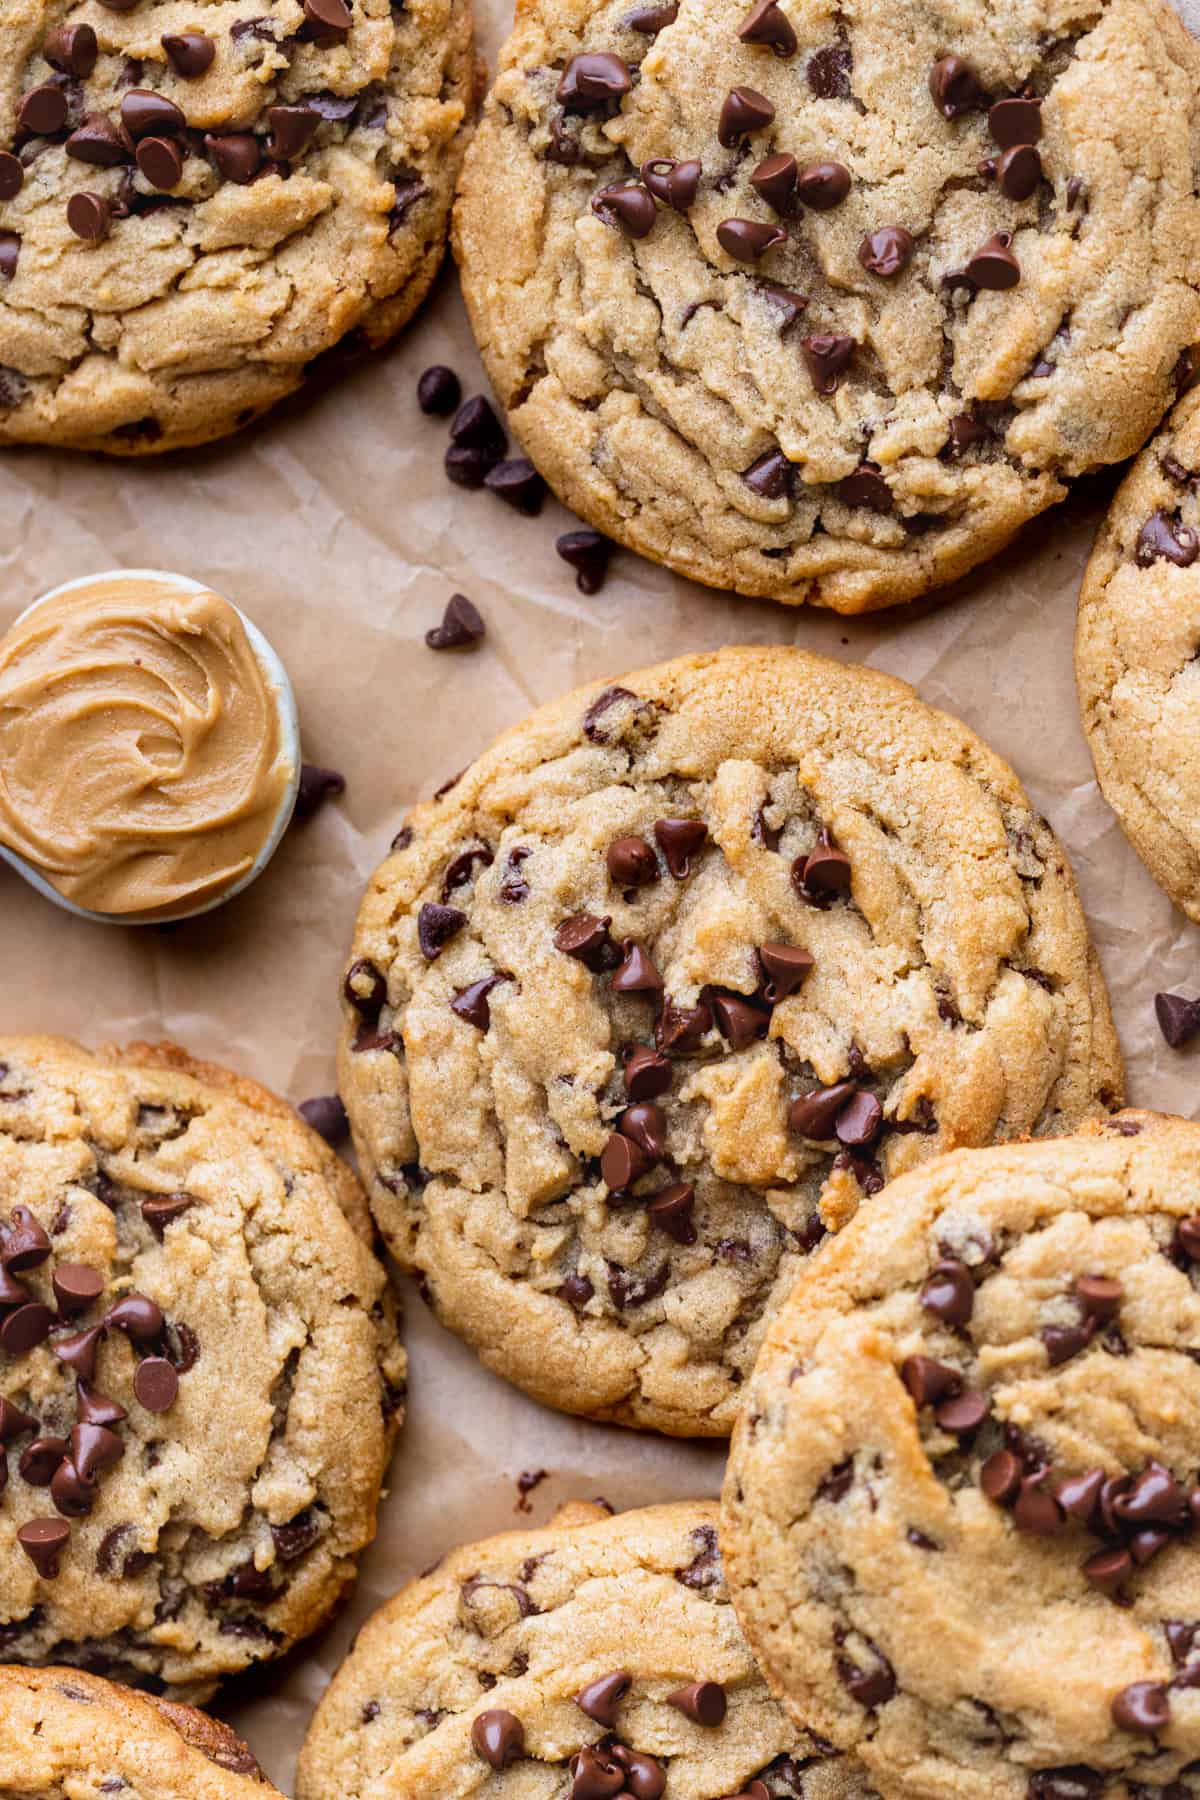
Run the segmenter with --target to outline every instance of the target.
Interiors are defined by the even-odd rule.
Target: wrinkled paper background
[[[571,520],[553,501],[531,522],[491,497],[451,488],[441,470],[445,423],[422,418],[413,398],[417,373],[434,361],[455,366],[469,395],[484,384],[450,269],[400,346],[322,393],[291,403],[255,431],[214,448],[136,464],[12,449],[0,455],[0,630],[37,594],[65,579],[114,567],[167,567],[199,578],[240,604],[269,635],[290,670],[299,698],[307,759],[345,771],[347,796],[290,834],[256,888],[213,916],[169,931],[89,926],[46,904],[0,861],[0,988],[4,1031],[62,1032],[92,1043],[115,1037],[170,1038],[255,1076],[295,1101],[332,1089],[339,977],[361,890],[413,799],[426,796],[527,710],[582,682],[724,643],[789,643],[903,675],[929,703],[956,712],[1011,762],[1069,849],[1112,993],[1134,1102],[1192,1115],[1198,1062],[1163,1045],[1153,1020],[1152,993],[1162,987],[1200,988],[1200,939],[1140,866],[1099,794],[1078,720],[1071,662],[1075,599],[1090,543],[1116,479],[1085,482],[1068,505],[1034,523],[1008,552],[936,601],[860,622],[709,593],[621,551],[599,596],[581,597],[552,543]],[[723,1447],[658,1440],[555,1415],[483,1371],[409,1289],[406,1298],[412,1397],[376,1539],[352,1596],[330,1628],[279,1664],[230,1684],[214,1707],[248,1738],[270,1776],[287,1792],[310,1711],[359,1624],[398,1587],[458,1541],[545,1519],[566,1498],[601,1494],[618,1508],[718,1491]],[[421,641],[453,591],[467,592],[487,618],[488,636],[474,651],[433,655]],[[480,14],[481,45],[492,64],[508,20],[506,0],[486,0]],[[549,1471],[518,1513],[519,1473]],[[1179,8],[1200,33],[1200,0]]]

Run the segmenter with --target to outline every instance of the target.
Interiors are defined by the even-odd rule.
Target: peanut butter
[[[134,575],[103,577],[43,602],[0,638],[0,842],[30,864],[65,897],[88,910],[117,915],[159,915],[217,898],[247,874],[272,835],[295,771],[275,695],[235,608],[214,593],[185,591],[163,579]]]

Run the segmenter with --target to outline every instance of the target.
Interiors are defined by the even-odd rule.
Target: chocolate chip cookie
[[[1200,94],[1200,50],[1160,0],[1065,0],[1033,14],[980,3],[801,7],[790,0],[591,0],[570,8],[543,0],[522,8],[465,171],[455,230],[467,301],[492,381],[527,452],[566,503],[592,525],[684,574],[725,589],[856,612],[902,602],[963,574],[1064,493],[1069,478],[1134,453],[1171,402],[1183,352],[1200,334],[1193,248],[1200,225],[1190,149]]]
[[[960,1152],[903,1177],[813,1262],[770,1328],[734,1438],[721,1528],[730,1582],[746,1633],[773,1687],[800,1720],[861,1760],[888,1800],[1185,1800],[1200,1789],[1200,1131],[1185,1121],[1129,1111],[1061,1140]]]
[[[200,8],[169,0],[0,0],[5,79],[0,94],[0,439],[135,454],[204,442],[244,425],[301,384],[308,370],[340,341],[371,348],[397,332],[423,298],[442,258],[449,210],[476,82],[467,0],[211,0]]]
[[[1106,997],[1063,851],[1007,767],[965,728],[889,677],[785,649],[731,649],[680,660],[567,695],[507,734],[432,802],[417,808],[368,888],[345,977],[341,1082],[376,1218],[397,1259],[420,1276],[439,1315],[495,1369],[549,1405],[683,1435],[728,1433],[771,1306],[787,1292],[815,1246],[888,1179],[942,1148],[1067,1129],[1118,1100],[1122,1075]]]
[[[22,1800],[80,1794],[159,1795],[165,1800],[267,1800],[277,1791],[266,1782],[250,1749],[225,1725],[183,1704],[134,1692],[72,1668],[31,1669],[0,1667],[0,1794]]]
[[[223,1676],[280,1653],[323,1621],[354,1572],[356,1556],[373,1534],[376,1505],[398,1419],[405,1367],[381,1268],[370,1253],[366,1210],[355,1177],[288,1107],[253,1084],[162,1045],[89,1053],[62,1039],[0,1038],[0,1660],[22,1664],[69,1663],[189,1700],[209,1695]]]
[[[544,1529],[506,1534],[456,1550],[429,1575],[404,1589],[369,1620],[320,1704],[302,1751],[298,1773],[299,1800],[364,1800],[387,1791],[415,1799],[473,1792],[599,1800],[623,1791],[638,1800],[658,1800],[666,1788],[695,1800],[872,1800],[874,1792],[859,1766],[794,1725],[771,1697],[741,1637],[721,1570],[714,1504],[699,1502],[653,1507],[610,1518],[602,1506],[573,1504]]]
[[[1096,542],[1081,589],[1076,638],[1076,673],[1084,725],[1100,785],[1128,837],[1158,883],[1192,919],[1200,921],[1200,730],[1197,726],[1197,643],[1200,639],[1200,399],[1199,390],[1183,399],[1121,485]]]

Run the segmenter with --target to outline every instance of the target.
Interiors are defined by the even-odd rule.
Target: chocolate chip
[[[1111,1716],[1119,1728],[1138,1735],[1154,1736],[1165,1729],[1170,1720],[1170,1703],[1166,1686],[1152,1681],[1143,1681],[1127,1685],[1111,1701]]]
[[[11,200],[20,192],[24,181],[24,167],[16,156],[4,150],[0,155],[0,202]]]
[[[638,1102],[654,1099],[669,1090],[672,1079],[671,1063],[657,1051],[646,1046],[637,1046],[630,1051],[624,1062],[623,1080],[626,1093],[630,1100]]]
[[[358,959],[349,967],[343,985],[343,996],[364,1021],[370,1024],[377,1020],[387,999],[387,986],[384,977],[375,965],[367,959]]]
[[[36,1428],[37,1420],[18,1406],[13,1400],[0,1395],[0,1445],[7,1445],[26,1433]]]
[[[1023,1476],[1023,1466],[1019,1458],[1010,1450],[1000,1449],[985,1460],[980,1471],[980,1487],[987,1498],[998,1504],[1007,1504],[1017,1496]]]
[[[174,1403],[178,1395],[179,1377],[173,1365],[163,1357],[149,1357],[140,1362],[135,1372],[133,1383],[135,1395],[140,1403],[147,1411],[157,1414],[167,1411]]]
[[[290,161],[303,153],[310,143],[320,122],[320,116],[314,108],[302,104],[268,107],[267,116],[272,135],[267,145],[267,154],[274,161]]]
[[[213,62],[216,48],[214,40],[203,31],[194,30],[176,35],[164,35],[161,39],[162,46],[175,72],[185,79],[194,79],[204,74]]]
[[[793,490],[794,474],[793,466],[780,449],[776,448],[763,454],[742,473],[742,479],[752,492],[766,499],[779,499],[790,498]]]
[[[1200,1262],[1200,1215],[1195,1215],[1181,1220],[1176,1232],[1175,1246],[1181,1255],[1189,1262]]]
[[[1056,1499],[1042,1487],[1048,1473],[1043,1470],[1023,1478],[1013,1508],[1013,1518],[1017,1529],[1027,1534],[1038,1536],[1056,1535],[1062,1530],[1065,1520],[1063,1511]]]
[[[113,1466],[123,1458],[125,1447],[120,1436],[105,1425],[88,1422],[76,1424],[71,1433],[71,1459],[82,1480],[92,1481],[105,1469]],[[139,1366],[138,1373],[149,1365],[143,1361]],[[137,1377],[135,1373],[135,1392],[137,1387]]]
[[[968,61],[955,55],[949,55],[938,60],[931,67],[928,79],[929,90],[935,103],[945,118],[952,119],[981,106],[987,97],[974,69]]]
[[[955,415],[949,422],[947,442],[941,454],[945,460],[955,460],[975,444],[989,439],[994,435],[989,427],[969,413]]]
[[[1161,992],[1154,997],[1155,1012],[1160,1029],[1165,1040],[1172,1049],[1182,1049],[1200,1030],[1200,999],[1192,1000],[1180,994]]]
[[[84,191],[77,191],[70,196],[66,211],[68,224],[73,233],[83,241],[95,243],[104,240],[109,234],[112,212],[109,201],[101,195]]]
[[[84,1381],[89,1381],[94,1377],[97,1352],[103,1334],[101,1326],[93,1326],[73,1335],[57,1340],[53,1346],[53,1355]]]
[[[691,872],[691,859],[707,840],[708,834],[707,826],[702,821],[679,819],[658,819],[654,826],[654,834],[672,877],[681,881],[687,879]]]
[[[944,1430],[952,1434],[962,1436],[975,1431],[988,1416],[991,1404],[984,1394],[970,1389],[943,1401],[935,1407],[935,1422]]]
[[[299,1104],[298,1111],[308,1125],[329,1144],[335,1146],[345,1142],[349,1136],[349,1123],[345,1107],[339,1095],[335,1093],[309,1099]]]
[[[628,28],[643,35],[654,36],[674,23],[678,16],[679,7],[678,0],[670,0],[670,4],[642,6],[627,14],[621,22]]]
[[[834,1130],[839,1141],[852,1148],[869,1146],[875,1142],[881,1132],[883,1124],[882,1108],[877,1098],[867,1090],[861,1089],[855,1092],[838,1114]]]
[[[522,1757],[524,1753],[525,1736],[522,1722],[511,1712],[501,1709],[494,1709],[479,1714],[472,1723],[471,1740],[476,1754],[494,1770],[503,1770]]]
[[[87,80],[94,71],[98,55],[98,43],[94,29],[86,23],[60,26],[48,33],[42,47],[44,57],[55,68],[80,80]]]
[[[623,889],[631,889],[654,883],[659,877],[659,862],[651,845],[640,836],[630,835],[613,840],[605,854],[608,872],[614,884]]]
[[[1081,1571],[1087,1580],[1101,1591],[1110,1595],[1119,1593],[1133,1571],[1134,1565],[1132,1555],[1121,1546],[1099,1551],[1088,1557],[1081,1565]]]
[[[494,409],[483,395],[469,397],[458,409],[449,430],[452,443],[490,452],[496,461],[503,456],[507,447],[507,440]]]
[[[855,340],[847,335],[819,333],[801,338],[801,350],[813,384],[818,393],[828,396],[836,391],[843,373],[852,359],[856,346]]]
[[[864,1669],[843,1654],[835,1658],[839,1678],[849,1695],[871,1711],[891,1700],[896,1692],[895,1675],[890,1663],[875,1649],[877,1661],[870,1669]]]
[[[121,1330],[136,1342],[145,1342],[157,1337],[162,1333],[164,1326],[163,1314],[157,1304],[150,1298],[139,1293],[129,1293],[110,1309],[104,1322],[107,1326]]]
[[[997,102],[990,107],[988,115],[988,126],[994,141],[1003,149],[1036,144],[1042,136],[1041,101],[1033,98],[1009,98]]]
[[[29,90],[21,100],[17,115],[19,125],[27,132],[41,136],[56,134],[66,126],[68,115],[68,103],[65,91],[58,83],[52,81],[40,84]]]
[[[64,1317],[84,1310],[95,1302],[104,1290],[105,1280],[100,1270],[90,1265],[78,1263],[58,1263],[52,1273],[52,1284],[60,1316]]]
[[[679,1007],[667,996],[655,1026],[655,1041],[658,1048],[665,1052],[685,1053],[698,1048],[705,1035],[714,1027],[711,1009],[703,1002],[694,1007]]]
[[[49,1308],[39,1302],[31,1301],[7,1313],[0,1325],[0,1348],[9,1356],[15,1357],[26,1354],[46,1340],[55,1317]]]
[[[589,1746],[582,1749],[572,1760],[570,1766],[572,1781],[569,1800],[611,1800],[624,1786],[626,1771],[609,1750]]]
[[[1004,151],[996,165],[996,178],[998,187],[1005,197],[1015,201],[1024,201],[1035,192],[1042,178],[1041,158],[1036,148],[1029,144],[1018,144]]]
[[[12,1208],[10,1227],[0,1244],[0,1265],[13,1274],[23,1274],[43,1264],[51,1255],[52,1246],[49,1236],[35,1215],[22,1204]]]
[[[21,1477],[28,1485],[44,1489],[49,1485],[55,1471],[68,1453],[67,1441],[59,1437],[41,1437],[29,1444],[21,1455],[18,1466]]]
[[[821,211],[831,210],[840,204],[850,191],[851,179],[849,170],[841,163],[834,161],[817,161],[802,167],[797,175],[796,196],[807,207]]]
[[[63,1520],[52,1518],[36,1518],[17,1528],[17,1541],[34,1566],[39,1576],[45,1579],[54,1579],[59,1575],[60,1556],[70,1536],[70,1528]]]
[[[744,137],[769,126],[775,119],[775,108],[768,98],[752,88],[736,85],[729,90],[723,103],[718,124],[718,141],[724,148],[733,148]]]
[[[577,1704],[587,1717],[609,1729],[615,1726],[617,1710],[632,1686],[632,1677],[628,1671],[618,1670],[597,1678],[585,1686],[577,1695]]]
[[[738,30],[738,37],[745,42],[767,46],[783,59],[794,55],[798,47],[796,33],[777,0],[756,0]]]
[[[666,1773],[656,1758],[646,1753],[633,1750],[622,1744],[613,1744],[610,1753],[614,1761],[618,1762],[625,1772],[624,1790],[636,1800],[660,1800],[666,1785]]]
[[[647,1219],[681,1245],[688,1246],[695,1244],[697,1237],[692,1218],[694,1206],[694,1189],[690,1184],[676,1183],[659,1190],[646,1204]]]
[[[418,916],[418,939],[421,952],[427,961],[433,961],[438,957],[445,946],[466,924],[466,914],[454,907],[428,902],[421,906]]]
[[[32,1298],[26,1287],[9,1271],[0,1264],[0,1308],[4,1308],[22,1305]]]
[[[681,214],[686,214],[695,201],[703,166],[698,160],[690,159],[678,161],[667,158],[654,158],[643,163],[639,172],[643,182],[651,194]],[[633,235],[645,235],[641,231]]]
[[[304,14],[306,25],[313,40],[320,47],[328,47],[345,42],[353,22],[353,15],[345,0],[304,0]]]
[[[135,141],[147,136],[177,135],[186,129],[187,121],[181,109],[166,97],[150,90],[132,89],[123,96],[120,109],[122,123],[128,133]]]
[[[490,1029],[491,1016],[488,996],[496,987],[503,984],[509,977],[501,975],[494,975],[479,980],[457,991],[450,1004],[452,1012],[483,1033]]]
[[[628,65],[618,56],[605,52],[580,53],[568,60],[556,89],[556,100],[569,112],[585,112],[603,110],[619,105],[621,98],[631,90],[632,80]]]
[[[444,365],[433,365],[425,370],[420,376],[417,387],[418,405],[422,413],[428,416],[447,416],[459,406],[461,395],[460,381],[454,371]]]
[[[49,1485],[52,1500],[58,1512],[68,1518],[83,1517],[90,1513],[95,1503],[97,1488],[94,1480],[86,1480],[69,1458],[61,1461],[55,1470]]]
[[[769,156],[759,163],[750,175],[750,184],[763,200],[777,213],[785,217],[793,215],[798,169],[796,158],[788,153],[777,153]]]
[[[662,1160],[666,1149],[666,1118],[661,1108],[652,1102],[637,1102],[625,1109],[618,1122],[618,1130],[635,1143],[654,1161]]]
[[[0,276],[7,280],[13,280],[17,270],[22,240],[18,233],[8,230],[0,230]]]
[[[346,777],[336,770],[305,762],[302,766],[293,821],[297,823],[305,823],[311,818],[330,800],[343,794],[346,788]]]
[[[854,472],[840,480],[837,485],[837,494],[842,503],[853,508],[863,508],[882,514],[892,513],[894,506],[894,498],[888,485],[874,464],[863,461]]]
[[[1059,1505],[1067,1515],[1087,1525],[1091,1524],[1095,1518],[1105,1483],[1104,1471],[1098,1468],[1062,1480],[1056,1486],[1055,1497]]]
[[[204,141],[206,149],[220,175],[225,179],[240,185],[248,185],[253,181],[261,166],[262,156],[259,139],[250,133],[231,133],[218,135],[206,134]]]
[[[611,916],[600,917],[584,913],[571,916],[558,926],[554,935],[555,946],[559,951],[580,961],[594,973],[603,973],[615,968],[621,959],[620,954],[609,935]]]
[[[936,1264],[931,1275],[920,1290],[920,1302],[923,1307],[947,1324],[962,1326],[968,1323],[973,1313],[975,1290],[969,1267],[955,1258],[945,1258]]]
[[[486,632],[485,623],[475,606],[464,594],[454,594],[447,603],[441,624],[425,633],[426,646],[435,651],[467,647],[481,640]]]
[[[1005,230],[993,234],[978,247],[966,265],[965,276],[974,287],[987,290],[1002,291],[1015,287],[1020,282],[1020,266],[1010,248],[1013,235]]]
[[[1107,1323],[1116,1317],[1124,1297],[1124,1290],[1119,1280],[1095,1275],[1084,1275],[1077,1278],[1074,1287],[1075,1296],[1086,1314],[1101,1323]]]
[[[577,1273],[568,1276],[558,1290],[558,1295],[579,1311],[590,1301],[594,1294],[594,1286],[588,1278]]]
[[[1060,1366],[1086,1348],[1091,1341],[1094,1327],[1085,1324],[1076,1326],[1047,1326],[1040,1333],[1050,1367]]]
[[[177,186],[182,176],[183,159],[179,149],[170,139],[158,137],[146,137],[137,145],[136,160],[139,170],[150,185],[160,191],[168,191]]]
[[[806,64],[806,80],[811,91],[817,98],[836,99],[849,99],[851,95],[850,75],[852,67],[852,53],[848,44],[836,43],[816,51]]]
[[[545,481],[530,462],[523,457],[500,461],[492,466],[485,475],[483,484],[486,489],[526,516],[533,517],[540,513],[546,493]]]
[[[731,217],[720,222],[715,229],[718,242],[728,255],[741,262],[755,262],[768,251],[786,240],[787,234],[782,228],[762,222]]]
[[[737,994],[714,991],[709,997],[709,1003],[720,1031],[735,1051],[746,1047],[755,1040],[766,1036],[769,1026],[769,1015],[750,999]]]
[[[653,1165],[653,1161],[638,1144],[620,1132],[615,1132],[608,1140],[601,1154],[600,1167],[603,1180],[612,1194],[626,1193]]]
[[[962,1378],[956,1370],[947,1365],[927,1356],[916,1354],[906,1358],[900,1367],[900,1378],[918,1408],[930,1405],[961,1390]]]
[[[597,531],[583,528],[560,535],[555,542],[556,553],[576,571],[576,585],[580,592],[589,595],[597,593],[603,585],[614,546],[610,540]]]
[[[727,1701],[725,1689],[721,1684],[713,1681],[696,1681],[667,1695],[667,1702],[678,1710],[694,1723],[709,1729],[715,1729],[723,1723],[727,1709]]]
[[[790,1129],[814,1142],[825,1142],[834,1138],[837,1119],[841,1112],[857,1093],[856,1084],[850,1081],[844,1081],[825,1088],[817,1088],[795,1098],[789,1107],[788,1120]]]
[[[764,976],[763,999],[773,1007],[797,990],[815,965],[814,957],[806,950],[792,944],[770,943],[759,947],[757,952],[758,960]]]
[[[1139,532],[1135,552],[1135,561],[1138,567],[1148,567],[1158,560],[1165,560],[1179,567],[1188,567],[1195,561],[1200,549],[1200,542],[1195,531],[1183,525],[1162,510],[1156,510],[1146,521]]]
[[[888,225],[876,229],[863,238],[858,248],[858,259],[866,270],[884,279],[895,278],[908,264],[914,251],[914,239],[907,229],[898,225]]]
[[[829,832],[823,828],[814,846],[804,858],[797,857],[792,867],[791,876],[793,883],[804,897],[819,896],[835,897],[850,892],[852,874],[850,858],[833,844]]]
[[[1129,1490],[1115,1498],[1112,1509],[1117,1518],[1125,1524],[1165,1524],[1180,1526],[1186,1521],[1188,1513],[1187,1497],[1181,1486],[1163,1465],[1153,1461],[1136,1479]]]

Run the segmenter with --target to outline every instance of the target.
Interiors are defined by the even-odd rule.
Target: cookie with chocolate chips
[[[271,1800],[277,1791],[265,1780],[249,1747],[224,1724],[178,1702],[137,1693],[73,1668],[31,1669],[0,1666],[0,1795],[51,1800],[66,1793],[156,1795],[165,1800]]]
[[[622,1792],[639,1800],[657,1800],[667,1791],[710,1800],[876,1800],[860,1766],[794,1725],[770,1695],[742,1639],[725,1585],[717,1545],[715,1504],[695,1501],[609,1515],[601,1506],[573,1503],[543,1529],[508,1533],[454,1551],[427,1576],[404,1589],[366,1624],[317,1709],[299,1760],[299,1800],[361,1800],[387,1790],[418,1800],[486,1790],[493,1796],[543,1794],[597,1800]]]
[[[476,71],[466,0],[215,0],[199,8],[168,0],[0,0],[6,82],[0,102],[0,442],[30,442],[132,455],[205,442],[245,425],[297,388],[328,351],[375,348],[400,329],[425,295],[443,256],[452,193],[474,107]]]
[[[1189,917],[1200,922],[1200,736],[1196,654],[1200,625],[1200,389],[1187,394],[1133,466],[1118,491],[1099,534],[1081,587],[1075,647],[1075,666],[1083,721],[1100,786],[1130,841],[1160,886]]]
[[[1200,49],[1161,0],[1068,0],[1032,14],[980,3],[802,7],[787,0],[674,0],[668,5],[540,0],[521,9],[463,177],[455,232],[466,297],[493,384],[527,453],[570,508],[594,527],[686,575],[726,590],[859,612],[906,601],[963,574],[1064,494],[1071,478],[1133,454],[1173,401],[1179,357],[1200,335],[1193,248],[1200,230],[1191,154],[1200,90]]]
[[[561,1409],[685,1435],[728,1433],[768,1314],[821,1240],[891,1177],[943,1148],[1068,1129],[1119,1099],[1122,1076],[1106,998],[1064,853],[1009,769],[968,731],[891,678],[785,649],[731,649],[678,661],[569,694],[505,735],[435,801],[417,808],[365,897],[344,979],[340,1081],[376,1218],[398,1261],[419,1275],[440,1317],[506,1378]]]
[[[721,1536],[735,1605],[768,1681],[796,1718],[858,1758],[889,1800],[1188,1800],[1200,1787],[1200,1126],[1132,1110],[1058,1140],[962,1151],[904,1176],[814,1261],[772,1324],[748,1389],[726,1476]]]
[[[376,1507],[402,1404],[405,1365],[383,1271],[370,1252],[369,1220],[356,1177],[284,1103],[245,1080],[162,1045],[89,1052],[58,1038],[0,1038],[0,1624],[0,1661],[16,1664],[68,1663],[182,1700],[206,1698],[224,1676],[281,1653],[325,1620],[373,1533]]]

